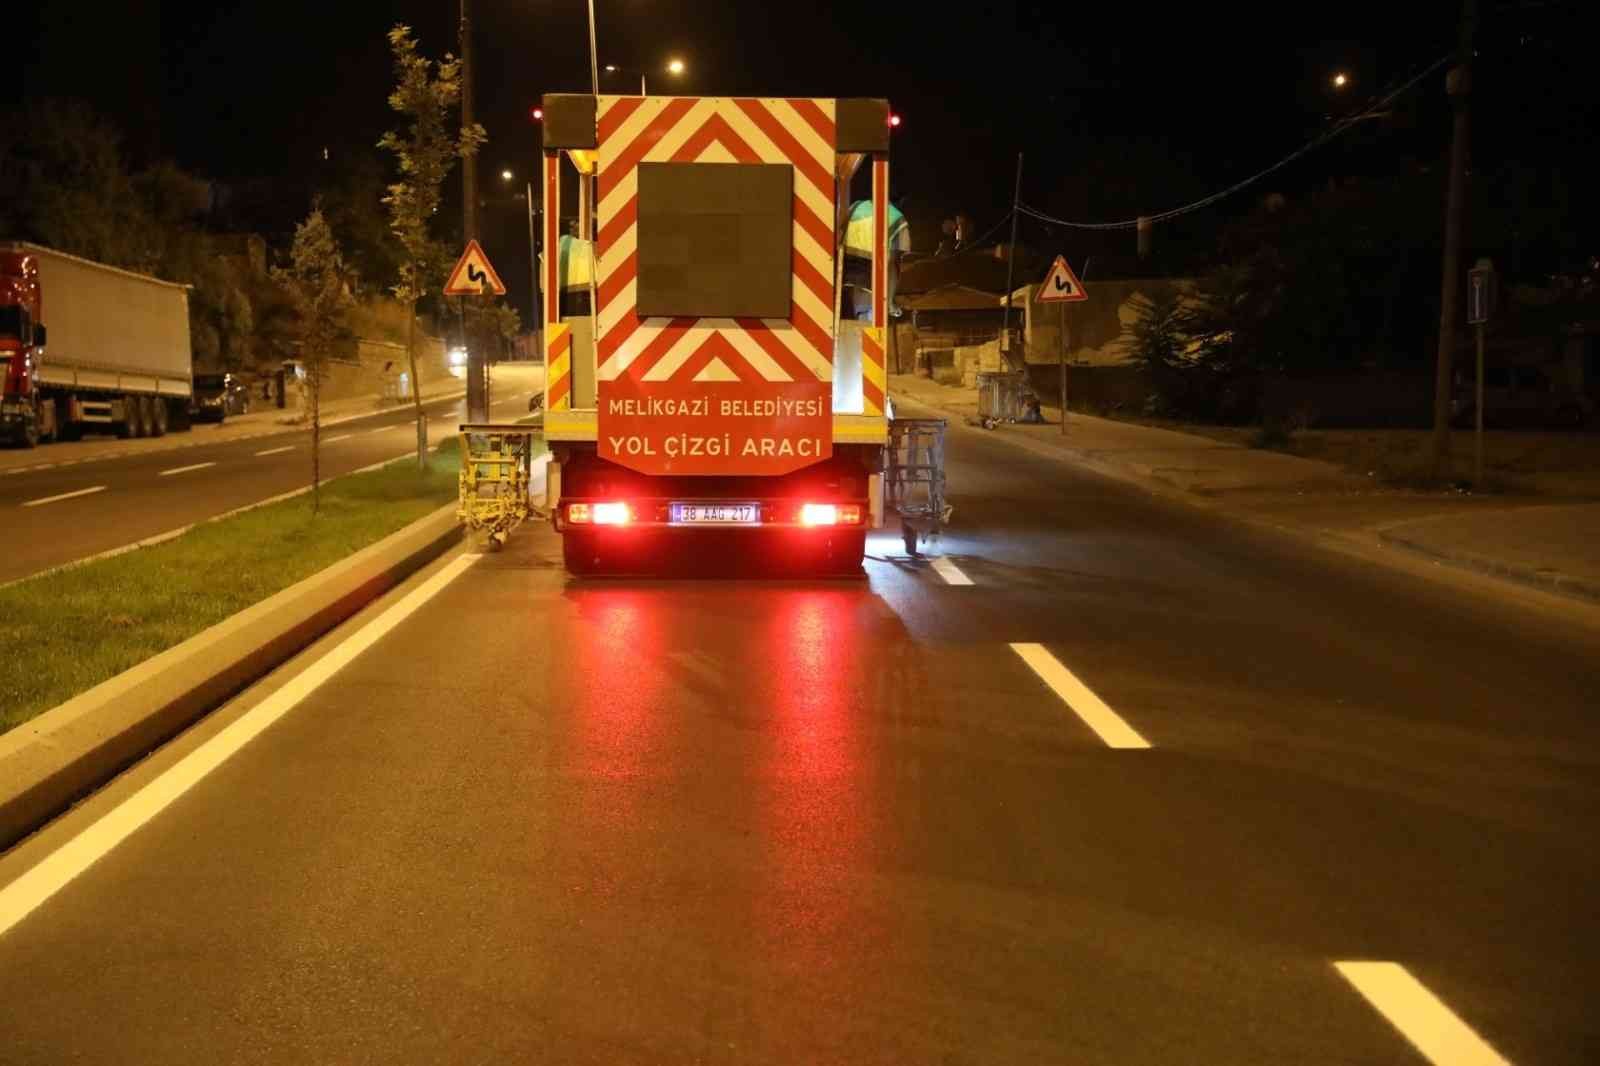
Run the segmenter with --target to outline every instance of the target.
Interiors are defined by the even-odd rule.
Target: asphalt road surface
[[[264,426],[265,434],[207,442],[215,427],[201,426],[163,439],[119,442],[112,438],[93,438],[77,444],[52,445],[27,454],[48,467],[0,471],[0,515],[4,515],[5,544],[0,553],[0,583],[154,536],[310,484],[310,437],[308,429]],[[325,479],[404,454],[415,447],[414,414],[405,406],[327,426],[323,433],[322,469]],[[462,398],[425,403],[431,443],[453,433],[466,414]],[[508,418],[526,414],[528,389],[542,380],[520,369],[493,413]]]
[[[1591,1064],[1600,1060],[1600,925],[1596,924],[1600,629],[1582,610],[1412,575],[1247,528],[1011,447],[993,435],[960,429],[949,447],[956,518],[938,566],[901,557],[897,537],[874,538],[864,580],[567,580],[548,529],[524,528],[500,555],[448,557],[0,861],[0,1062],[1127,1063]]]

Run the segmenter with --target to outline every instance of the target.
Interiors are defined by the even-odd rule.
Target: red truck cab
[[[35,413],[33,370],[45,341],[37,261],[31,256],[17,251],[0,251],[0,436],[28,446],[38,443],[38,429]]]

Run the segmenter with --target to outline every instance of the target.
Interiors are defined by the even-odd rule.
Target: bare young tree
[[[335,239],[319,207],[315,207],[296,228],[288,266],[273,269],[273,277],[287,293],[296,313],[294,335],[307,380],[312,434],[313,512],[320,511],[320,392],[329,355],[340,338],[347,332],[346,314],[355,302],[349,290],[348,275]]]
[[[395,154],[401,180],[389,186],[384,201],[390,211],[390,226],[404,252],[399,281],[392,291],[411,310],[407,346],[416,421],[419,469],[426,461],[426,421],[422,411],[415,347],[416,303],[436,285],[442,286],[447,254],[429,231],[440,204],[442,184],[457,161],[474,155],[487,136],[482,126],[475,123],[452,132],[450,118],[461,96],[460,62],[448,53],[436,63],[419,54],[411,28],[398,24],[387,34],[394,58],[395,86],[389,97],[389,106],[405,120],[404,129],[388,131],[377,144]]]

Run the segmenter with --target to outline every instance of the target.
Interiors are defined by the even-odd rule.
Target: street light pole
[[[528,230],[532,276],[531,281],[533,301],[532,306],[531,325],[535,340],[541,346],[537,349],[542,351],[542,310],[540,304],[540,272],[537,251],[535,213],[531,179],[526,185]]]
[[[1453,108],[1453,125],[1448,179],[1442,271],[1439,340],[1437,349],[1431,457],[1432,474],[1436,478],[1448,475],[1450,463],[1450,404],[1454,388],[1453,362],[1459,297],[1462,218],[1464,210],[1468,155],[1468,99],[1473,38],[1476,21],[1476,0],[1463,0],[1456,63],[1447,75],[1447,89]]]
[[[596,40],[594,0],[588,0],[588,20],[589,42],[591,58],[591,78],[593,96],[599,97],[597,50]]]

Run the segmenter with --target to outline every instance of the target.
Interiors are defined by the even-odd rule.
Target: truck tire
[[[151,401],[150,435],[157,437],[165,436],[168,430],[169,410],[169,403],[164,399],[157,397]]]
[[[24,419],[21,431],[16,439],[22,449],[29,450],[37,447],[40,437],[37,417]]]
[[[123,416],[120,422],[115,424],[116,436],[121,439],[129,439],[137,436],[138,406],[136,397],[129,395],[123,397]]]

